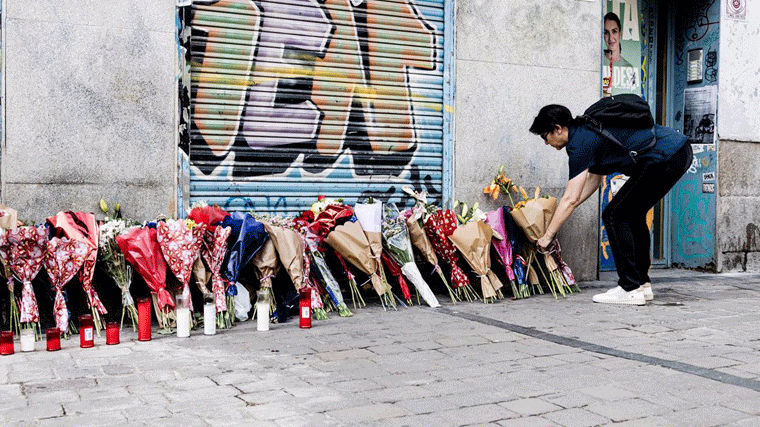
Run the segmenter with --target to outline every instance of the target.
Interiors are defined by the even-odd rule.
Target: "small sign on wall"
[[[726,18],[744,21],[746,20],[746,12],[747,0],[726,0]]]

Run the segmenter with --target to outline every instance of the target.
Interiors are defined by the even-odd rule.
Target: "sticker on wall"
[[[710,172],[706,173],[703,173],[703,182],[714,182],[715,180],[715,172]]]
[[[744,21],[746,20],[746,8],[747,0],[726,0],[726,18]]]
[[[683,132],[690,140],[692,144],[714,144],[716,136],[715,132],[717,112],[717,86],[712,85],[696,88],[689,88],[684,91],[684,124]]]
[[[702,186],[702,192],[705,193],[715,193],[715,183],[703,183]]]

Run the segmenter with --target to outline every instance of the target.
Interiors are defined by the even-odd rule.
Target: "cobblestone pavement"
[[[312,330],[298,329],[297,321],[276,325],[268,332],[256,332],[254,322],[245,322],[211,337],[195,331],[189,339],[155,335],[151,342],[137,342],[132,332],[123,331],[121,344],[107,347],[103,336],[92,349],[79,349],[77,337],[64,342],[62,351],[46,352],[42,341],[33,353],[18,353],[0,358],[0,422],[7,426],[137,425],[376,426],[747,426],[760,426],[760,331],[758,317],[760,274],[711,274],[677,270],[662,270],[653,272],[655,300],[645,307],[608,306],[591,303],[591,295],[612,286],[612,280],[581,284],[583,292],[556,301],[549,295],[493,304],[444,302],[443,308],[414,307],[385,312],[377,305],[355,311],[354,317],[315,321]]]

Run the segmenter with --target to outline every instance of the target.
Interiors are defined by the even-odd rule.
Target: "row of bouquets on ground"
[[[21,225],[14,210],[0,205],[0,257],[3,275],[7,278],[7,309],[3,310],[4,326],[19,333],[22,327],[41,331],[38,301],[41,280],[45,282],[42,292],[52,301],[52,322],[65,336],[76,330],[68,305],[72,286],[78,285],[99,333],[106,315],[136,327],[137,315],[133,293],[150,294],[155,318],[160,330],[169,331],[176,326],[175,300],[196,301],[189,309],[213,301],[216,308],[216,319],[203,319],[198,312],[194,322],[215,321],[218,328],[230,328],[237,318],[246,319],[257,291],[267,290],[271,319],[281,322],[299,308],[298,296],[309,295],[313,317],[323,320],[331,310],[342,316],[352,316],[347,299],[354,310],[365,306],[365,298],[375,298],[386,308],[423,302],[433,308],[440,305],[434,289],[454,302],[480,300],[488,303],[504,297],[523,298],[542,291],[547,284],[554,295],[563,295],[575,285],[569,266],[562,260],[557,242],[547,253],[540,253],[532,243],[539,238],[552,217],[557,199],[544,197],[527,198],[519,208],[506,207],[465,217],[427,202],[425,194],[409,191],[415,206],[405,209],[373,199],[350,206],[340,200],[321,198],[296,218],[226,211],[218,207],[200,204],[192,208],[185,219],[162,219],[138,225],[122,219],[97,220],[92,212],[60,212],[39,225]],[[109,313],[100,295],[119,295],[118,313]],[[501,278],[492,270],[492,258],[498,261]],[[105,279],[94,283],[97,269]]]

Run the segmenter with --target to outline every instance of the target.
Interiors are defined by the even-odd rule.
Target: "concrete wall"
[[[176,176],[175,105],[176,92],[175,71],[175,0],[93,2],[84,0],[60,1],[6,0],[4,45],[5,53],[5,125],[2,161],[2,201],[18,210],[20,219],[39,222],[61,210],[97,211],[97,202],[102,196],[112,205],[118,200],[125,215],[137,219],[155,218],[159,214],[172,215],[175,211]]]
[[[718,123],[719,144],[718,155],[718,169],[717,240],[718,268],[723,271],[760,271],[760,116],[757,109],[760,104],[760,58],[755,47],[760,45],[760,15],[757,2],[748,2],[746,17],[742,20],[729,19],[725,2],[721,2],[723,10],[721,18]]]
[[[527,132],[540,107],[550,103],[564,104],[575,114],[579,114],[600,96],[601,6],[598,1],[564,0],[507,2],[500,0],[456,0],[456,72],[454,198],[472,203],[478,200],[485,211],[508,203],[500,198],[496,204],[482,195],[482,188],[488,185],[502,165],[506,165],[507,175],[527,189],[540,185],[544,191],[560,197],[567,180],[567,155],[545,146],[540,138]],[[592,196],[572,217],[560,232],[563,254],[578,279],[585,280],[596,278],[598,261],[598,197]]]

